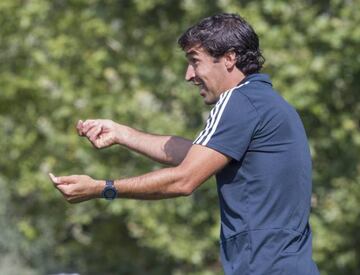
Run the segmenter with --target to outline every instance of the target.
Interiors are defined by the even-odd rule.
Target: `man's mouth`
[[[200,91],[200,95],[204,97],[206,94],[206,88],[204,84],[204,83],[199,81],[199,82],[194,83],[194,86],[195,84],[198,88],[199,86]]]

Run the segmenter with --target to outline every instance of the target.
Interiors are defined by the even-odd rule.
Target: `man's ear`
[[[232,70],[236,64],[236,53],[232,50],[227,51],[224,55],[225,63],[225,65],[228,70]]]

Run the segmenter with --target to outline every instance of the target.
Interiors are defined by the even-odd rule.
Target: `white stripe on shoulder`
[[[219,123],[226,106],[234,90],[239,88],[249,83],[249,81],[235,87],[228,91],[227,91],[223,101],[222,101],[220,109],[216,118],[212,124],[209,135],[208,132],[210,131],[207,131],[206,137],[204,141],[202,142],[201,143],[202,145],[206,145],[209,141],[215,132]],[[201,142],[199,140],[198,143],[199,143]]]
[[[217,102],[215,106],[211,111],[209,116],[207,120],[206,126],[204,129],[198,136],[193,143],[196,144],[200,143],[205,136],[207,135],[214,123],[219,110],[221,105],[224,101],[225,98],[227,94],[227,92],[226,92],[222,94],[221,93],[219,101]]]
[[[205,140],[200,144],[205,145],[206,145],[214,133],[217,128],[218,125],[225,108],[228,102],[230,97],[231,97],[233,90],[231,90],[226,98],[226,99],[222,105],[218,116],[217,117],[215,122],[210,132],[207,136]]]

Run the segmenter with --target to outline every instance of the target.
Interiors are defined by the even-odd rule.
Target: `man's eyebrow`
[[[186,56],[187,58],[191,57],[196,54],[196,51],[194,50],[190,50],[192,51],[186,52]]]

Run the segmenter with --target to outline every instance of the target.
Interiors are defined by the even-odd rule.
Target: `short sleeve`
[[[222,94],[219,100],[210,113],[205,127],[198,137],[194,140],[193,144],[203,145],[213,149],[230,157],[239,161],[243,156],[249,146],[254,133],[259,122],[259,118],[256,110],[249,100],[247,96],[241,93],[239,90],[235,89]]]

